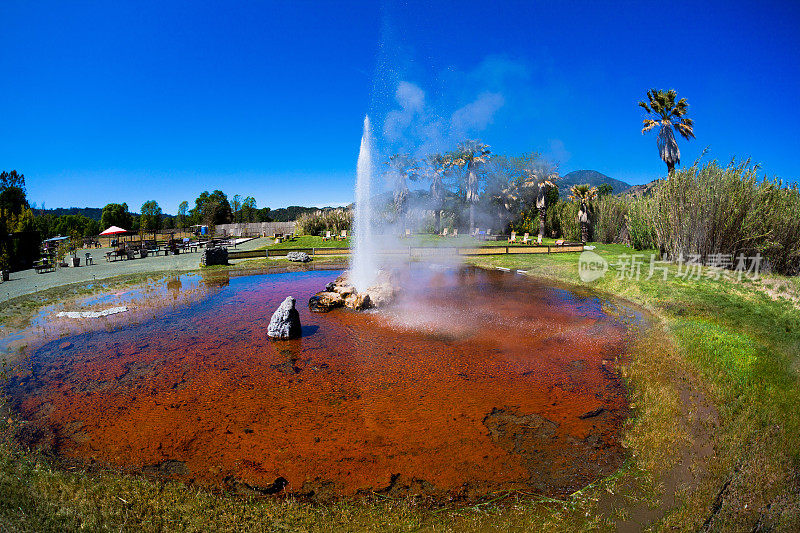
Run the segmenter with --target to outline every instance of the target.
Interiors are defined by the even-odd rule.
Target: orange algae
[[[616,470],[625,458],[619,435],[628,412],[624,392],[613,361],[625,353],[626,327],[602,311],[602,300],[543,285],[518,275],[470,268],[433,270],[420,266],[405,273],[398,301],[386,309],[362,314],[345,310],[315,315],[299,304],[304,338],[288,341],[270,341],[265,330],[272,312],[288,294],[304,302],[339,273],[323,271],[234,278],[205,299],[181,309],[168,309],[162,317],[111,331],[88,332],[45,344],[30,354],[30,368],[11,380],[8,390],[18,411],[37,429],[26,437],[70,459],[183,479],[207,485],[239,483],[269,492],[279,477],[289,482],[283,490],[300,495],[349,496],[368,491],[473,496],[509,488],[523,488],[553,495],[566,494]]]

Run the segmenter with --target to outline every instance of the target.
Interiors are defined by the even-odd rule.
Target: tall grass
[[[339,209],[327,209],[301,215],[296,222],[297,233],[309,235],[319,235],[327,231],[338,233],[343,230],[350,230],[352,223],[352,211],[344,207]]]
[[[625,221],[627,237],[627,241],[635,250],[644,250],[657,248],[657,238],[651,217],[652,209],[652,198],[627,199],[628,210],[625,217]]]
[[[773,271],[788,274],[797,274],[800,266],[800,196],[796,186],[786,187],[780,181],[757,177],[759,168],[749,160],[739,163],[732,162],[723,168],[715,160],[701,166],[697,163],[674,174],[656,187],[651,203],[642,207],[649,212],[658,247],[665,256],[673,258],[697,254],[705,261],[718,254],[754,256],[759,252]]]
[[[595,206],[595,225],[594,232],[595,240],[604,243],[626,243],[628,240],[628,232],[626,222],[629,206],[629,202],[622,198],[606,195],[601,197]]]
[[[578,219],[578,205],[572,202],[558,201],[547,209],[546,221],[546,225],[552,236],[564,238],[569,241],[581,241],[581,231]]]

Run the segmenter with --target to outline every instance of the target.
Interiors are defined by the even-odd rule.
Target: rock
[[[348,285],[340,286],[342,285],[334,286],[333,291],[339,293],[343,298],[347,299],[347,297],[356,293],[355,287]]]
[[[336,307],[344,306],[357,310],[362,310],[374,307],[381,307],[391,302],[395,296],[394,281],[390,272],[384,270],[378,274],[375,284],[359,294],[351,283],[347,272],[341,275],[334,281],[327,284],[324,291],[317,294],[309,300],[309,306],[312,311],[319,312],[326,312]]]
[[[289,295],[281,304],[272,316],[267,331],[269,337],[276,339],[284,339],[299,338],[301,335],[301,325],[298,312],[295,308],[295,299]]]
[[[586,419],[596,417],[605,412],[606,410],[603,406],[598,408],[590,411],[578,416],[579,419]]]
[[[382,283],[384,284],[374,285],[365,291],[369,296],[371,303],[376,307],[381,307],[391,302],[394,297],[394,287],[389,283]]]
[[[208,247],[201,253],[200,264],[201,266],[224,265],[228,265],[228,250],[224,247]]]
[[[340,294],[336,292],[330,292],[325,291],[318,293],[309,300],[309,309],[313,312],[327,312],[333,309],[344,305],[344,300]]]
[[[309,262],[312,260],[306,252],[289,252],[286,257],[289,261],[298,262]]]
[[[363,310],[372,307],[370,295],[366,293],[356,294],[358,293],[352,293],[344,299],[344,305],[349,308],[356,310]]]

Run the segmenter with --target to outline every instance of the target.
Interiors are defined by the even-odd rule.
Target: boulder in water
[[[301,325],[298,312],[295,307],[295,299],[289,295],[281,304],[272,316],[267,331],[269,337],[275,339],[286,339],[299,338],[301,335]]]
[[[310,256],[306,252],[298,251],[296,252],[291,252],[287,253],[287,260],[295,262],[310,262],[311,260]]]

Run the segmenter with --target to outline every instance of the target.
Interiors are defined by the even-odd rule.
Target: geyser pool
[[[232,277],[194,302],[166,310],[162,316],[108,330],[89,331],[56,340],[33,342],[27,366],[18,369],[6,388],[19,415],[29,422],[20,438],[70,459],[192,481],[206,485],[240,484],[263,489],[282,477],[289,482],[284,490],[298,495],[337,497],[372,491],[391,494],[422,493],[434,497],[479,497],[500,489],[523,488],[554,495],[566,494],[618,469],[624,457],[619,435],[628,411],[623,387],[613,367],[616,358],[625,354],[627,327],[605,311],[602,299],[544,285],[518,275],[466,267],[435,269],[420,266],[402,274],[405,296],[381,312],[356,313],[344,309],[317,315],[299,305],[304,336],[296,340],[272,342],[264,331],[272,311],[289,294],[302,303],[340,272],[327,271]]]

